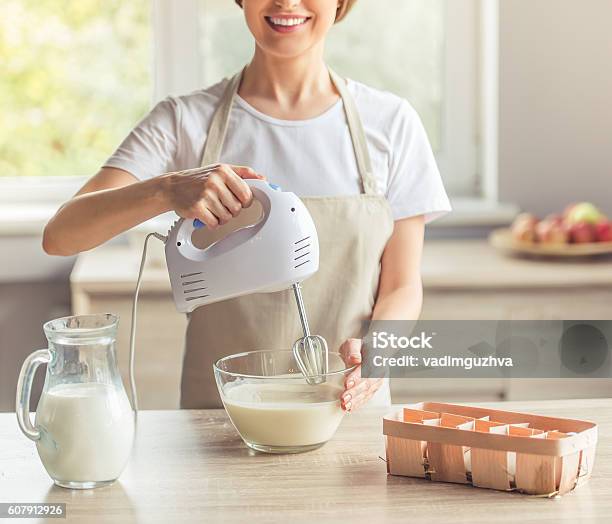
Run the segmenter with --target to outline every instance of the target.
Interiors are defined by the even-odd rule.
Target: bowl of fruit
[[[530,213],[521,213],[515,219],[510,228],[498,229],[492,232],[489,238],[491,244],[496,248],[507,253],[552,257],[577,257],[607,255],[612,254],[612,222],[593,204],[589,202],[583,202],[569,205],[562,214],[551,214],[542,219]]]

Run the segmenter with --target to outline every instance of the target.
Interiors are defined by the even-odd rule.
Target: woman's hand
[[[252,200],[252,193],[250,187],[243,179],[261,179],[265,178],[249,167],[221,164],[212,171],[194,169],[186,172],[167,173],[164,188],[165,197],[168,201],[168,206],[180,216],[189,219],[199,219],[209,228],[213,229],[228,222],[231,218],[237,216],[243,208],[250,207]]]
[[[362,343],[360,339],[348,339],[342,345],[340,349],[340,353],[346,365],[350,366],[358,364],[358,367],[349,374],[345,379],[345,390],[341,396],[341,406],[346,412],[351,412],[368,402],[383,384],[383,378],[361,378],[361,361],[362,363],[361,349]]]

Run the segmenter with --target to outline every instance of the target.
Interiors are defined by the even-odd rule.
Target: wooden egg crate
[[[552,496],[565,494],[588,480],[593,468],[597,438],[597,425],[591,422],[491,409],[432,402],[425,402],[408,406],[383,418],[383,430],[386,440],[387,470],[389,474],[423,478],[434,481],[470,484],[476,487],[519,492],[524,494]]]

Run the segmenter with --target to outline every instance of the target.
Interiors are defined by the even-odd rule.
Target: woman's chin
[[[271,42],[267,41],[259,43],[259,47],[264,51],[266,55],[273,56],[277,58],[287,59],[296,58],[303,55],[312,49],[313,45],[312,42],[310,45],[303,43],[284,41],[286,42]]]

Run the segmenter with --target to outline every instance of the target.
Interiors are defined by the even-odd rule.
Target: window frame
[[[435,152],[436,161],[444,179],[448,193],[466,193],[471,197],[477,196],[479,174],[477,168],[477,127],[476,123],[478,90],[477,83],[478,74],[477,47],[477,5],[480,0],[463,0],[459,2],[447,0],[445,11],[445,43],[444,47],[442,119],[441,126],[442,131],[440,149]]]
[[[445,78],[461,79],[457,82],[445,82],[444,94],[441,150],[435,155],[443,176],[451,171],[460,175],[449,175],[449,187],[457,186],[450,180],[459,177],[474,185],[471,198],[455,197],[452,201],[484,203],[490,206],[498,203],[498,125],[499,0],[446,0],[446,14],[448,27],[445,49]],[[199,17],[193,15],[201,9],[201,0],[183,0],[179,2],[168,2],[164,0],[150,0],[152,12],[153,64],[152,105],[169,95],[183,94],[199,88],[203,61],[199,51],[201,35]],[[72,195],[94,172],[82,176],[23,177],[0,177],[0,203],[29,206],[40,204],[60,204]],[[458,19],[464,20],[462,24],[456,24]]]

